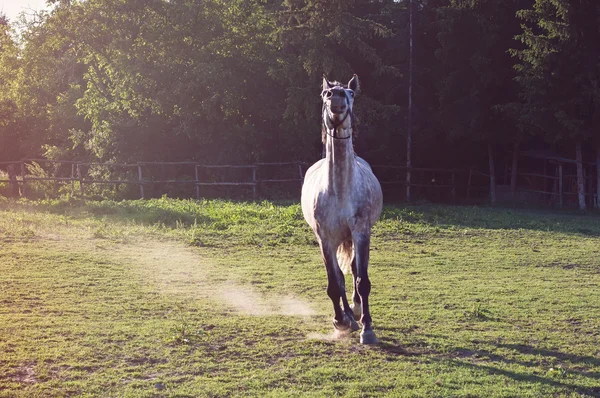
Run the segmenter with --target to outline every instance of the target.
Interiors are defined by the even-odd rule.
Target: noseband
[[[352,137],[352,133],[346,137],[336,137],[335,135],[337,128],[345,122],[349,115],[353,116],[351,107],[349,106],[349,102],[348,95],[344,89],[344,95],[347,103],[348,109],[345,115],[341,120],[336,123],[333,119],[329,117],[329,112],[326,113],[326,116],[333,127],[333,134],[330,134],[325,124],[325,120],[323,120],[323,126],[325,129],[326,134],[335,139],[348,139]],[[322,110],[322,114],[326,109],[326,104],[324,100]]]

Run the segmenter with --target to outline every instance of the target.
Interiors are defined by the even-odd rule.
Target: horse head
[[[359,88],[358,76],[355,74],[346,86],[336,81],[331,82],[323,75],[323,89],[321,95],[323,103],[323,139],[325,143],[325,134],[331,131],[330,135],[334,138],[343,139],[350,138],[350,135],[344,136],[340,136],[337,132],[338,128],[345,130],[352,128],[354,133],[355,126],[353,112],[354,99]]]

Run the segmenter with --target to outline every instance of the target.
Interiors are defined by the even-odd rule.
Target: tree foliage
[[[195,160],[207,163],[244,163],[254,161],[313,160],[320,156],[320,83],[322,74],[344,82],[355,72],[363,83],[356,107],[361,132],[356,148],[365,158],[378,163],[402,164],[404,156],[407,110],[408,34],[407,1],[386,0],[67,0],[51,0],[53,8],[26,20],[18,35],[6,17],[0,21],[0,153],[2,159],[39,156],[106,161]],[[596,137],[598,111],[599,6],[592,1],[518,0],[499,2],[484,0],[414,0],[414,118],[415,165],[459,167],[484,164],[487,141],[502,149],[521,139],[521,131],[531,132],[531,146]]]
[[[20,66],[18,47],[11,35],[9,22],[5,15],[0,14],[0,158],[8,159],[20,155],[20,137],[22,129],[18,115],[18,110],[16,100],[16,82],[19,76]]]
[[[576,138],[587,138],[593,135],[598,128],[600,97],[600,24],[600,4],[593,1],[559,1],[537,0],[532,8],[520,11],[518,15],[523,21],[523,31],[517,38],[525,45],[522,50],[513,52],[521,62],[516,66],[519,73],[518,80],[522,87],[521,93],[524,103],[523,117],[547,139],[553,141]]]

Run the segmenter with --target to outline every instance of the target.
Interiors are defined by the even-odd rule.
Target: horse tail
[[[339,266],[343,273],[347,274],[351,272],[351,268],[352,260],[354,255],[353,244],[351,240],[343,242],[338,248],[337,251],[337,258]]]

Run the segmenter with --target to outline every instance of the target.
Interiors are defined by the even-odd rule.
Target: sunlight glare
[[[30,12],[33,10],[37,11],[47,9],[46,0],[0,0],[0,12],[6,15],[10,22],[15,22],[18,15],[22,12]]]

